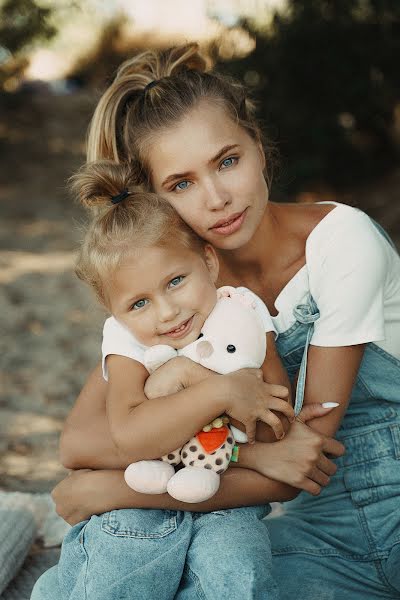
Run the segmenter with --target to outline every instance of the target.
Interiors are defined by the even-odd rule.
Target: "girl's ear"
[[[214,284],[217,281],[219,272],[219,261],[215,250],[213,246],[207,243],[204,247],[204,259],[207,267],[210,273],[211,278]]]

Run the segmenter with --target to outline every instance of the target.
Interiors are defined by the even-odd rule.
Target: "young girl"
[[[201,239],[183,222],[171,205],[157,196],[138,190],[128,166],[104,162],[88,165],[75,179],[75,186],[83,203],[103,210],[90,226],[82,246],[77,265],[78,276],[92,286],[101,302],[113,315],[105,324],[103,339],[104,372],[108,382],[106,405],[110,431],[117,452],[129,462],[160,457],[184,443],[207,423],[225,412],[248,426],[250,435],[257,418],[272,426],[278,437],[283,437],[282,423],[270,410],[274,409],[293,421],[294,411],[287,401],[288,389],[282,386],[273,387],[274,395],[251,397],[244,404],[238,396],[216,397],[208,393],[216,374],[197,387],[197,393],[188,400],[185,393],[147,399],[143,390],[148,374],[144,366],[144,351],[153,345],[164,344],[180,349],[196,340],[217,299],[215,283],[218,273],[218,260],[212,246]],[[227,594],[229,598],[264,598],[267,589],[270,599],[276,598],[276,589],[271,574],[271,561],[267,530],[260,520],[269,513],[269,506],[256,506],[214,513],[197,513],[156,510],[137,510],[115,511],[96,516],[72,530],[64,542],[58,573],[63,598],[113,599],[125,597],[128,581],[131,597],[169,599],[175,596],[184,572],[197,579],[205,597],[211,600]],[[273,325],[266,306],[255,296],[258,311],[268,336],[273,338]],[[155,437],[158,441],[156,454],[147,441]]]

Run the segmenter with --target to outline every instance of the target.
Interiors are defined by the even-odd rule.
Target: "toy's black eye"
[[[205,335],[202,333],[200,333],[197,339],[199,339]]]
[[[236,351],[236,347],[235,346],[230,344],[230,345],[226,346],[228,347],[226,348],[228,353],[234,353]]]

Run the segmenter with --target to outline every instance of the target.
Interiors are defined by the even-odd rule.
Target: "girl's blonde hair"
[[[262,143],[262,135],[255,118],[255,105],[247,96],[246,88],[238,82],[220,74],[208,72],[205,59],[199,54],[198,45],[193,43],[162,52],[150,50],[128,60],[121,65],[113,82],[104,93],[97,106],[88,133],[87,157],[89,162],[101,159],[110,159],[117,162],[128,161],[134,165],[141,182],[150,187],[151,175],[146,154],[146,145],[156,137],[157,133],[168,128],[176,123],[203,99],[207,99],[224,107],[230,117],[248,132],[257,143]],[[272,165],[267,158],[268,169],[267,180],[272,176]]]
[[[192,230],[188,227],[175,210],[168,202],[157,195],[147,192],[137,185],[137,175],[127,163],[116,163],[112,161],[99,161],[84,165],[71,181],[71,187],[77,198],[84,206],[95,210],[96,215],[88,227],[76,263],[76,274],[93,288],[100,302],[108,308],[108,302],[105,283],[111,281],[113,273],[120,265],[124,258],[137,249],[143,249],[156,246],[179,245],[200,253],[204,251],[205,242]]]

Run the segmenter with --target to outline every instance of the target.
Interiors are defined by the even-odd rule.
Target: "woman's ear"
[[[266,167],[266,161],[265,154],[263,146],[261,142],[257,142],[257,147],[261,162],[261,167],[263,172],[265,171]]]
[[[207,267],[210,273],[211,278],[214,284],[217,281],[219,272],[219,261],[215,250],[213,246],[207,243],[204,247],[204,259]]]

